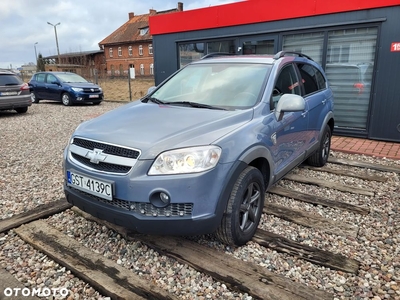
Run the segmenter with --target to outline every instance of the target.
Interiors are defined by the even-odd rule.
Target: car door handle
[[[327,99],[324,99],[322,102],[323,106],[324,104],[325,106]]]
[[[306,111],[304,112],[300,115],[304,118],[305,118],[308,112],[309,111]]]

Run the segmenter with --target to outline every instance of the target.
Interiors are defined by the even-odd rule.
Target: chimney
[[[153,9],[149,9],[149,12],[150,16],[154,15],[158,12],[157,11]]]
[[[134,16],[134,12],[129,12],[128,16],[129,18],[129,20],[133,18]]]
[[[177,10],[179,11],[183,11],[183,3],[182,2],[178,2],[178,5]]]

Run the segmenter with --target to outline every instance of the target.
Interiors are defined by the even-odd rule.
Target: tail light
[[[29,85],[26,83],[25,83],[21,86],[20,90],[22,91],[25,90],[29,90]]]
[[[364,84],[362,83],[356,83],[352,86],[357,89],[358,89],[358,93],[359,95],[363,93],[364,89]]]

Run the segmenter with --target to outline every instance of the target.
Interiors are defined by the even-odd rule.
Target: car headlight
[[[221,148],[214,146],[204,146],[200,147],[196,147],[179,149],[164,152],[159,155],[154,162],[151,167],[148,174],[152,175],[183,174],[188,173],[196,173],[205,171],[214,168],[219,161],[221,154]]]
[[[82,92],[83,90],[83,88],[72,87],[71,89],[76,92]]]

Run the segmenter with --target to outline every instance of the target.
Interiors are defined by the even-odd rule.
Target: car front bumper
[[[153,176],[145,175],[152,161],[140,162],[129,174],[122,176],[107,175],[83,169],[65,159],[64,164],[64,172],[65,176],[64,189],[67,201],[73,205],[96,217],[124,227],[139,233],[175,235],[194,235],[210,233],[214,232],[220,224],[221,220],[229,195],[230,175],[232,164],[222,164],[210,171],[196,174]],[[113,200],[104,199],[76,188],[67,184],[66,170],[72,170],[85,176],[93,177],[104,181],[113,182],[114,190]],[[161,202],[151,200],[162,192],[170,195],[170,202],[167,206],[157,205]]]

